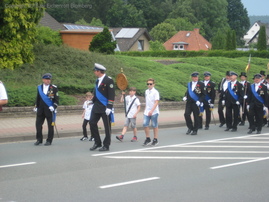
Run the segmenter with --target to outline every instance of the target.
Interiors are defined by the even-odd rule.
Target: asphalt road
[[[32,202],[55,201],[86,201],[149,202],[177,201],[204,202],[238,202],[269,201],[269,195],[268,189],[269,185],[269,129],[265,128],[263,134],[246,135],[247,128],[240,128],[236,133],[224,132],[224,128],[212,126],[209,131],[200,130],[197,136],[185,135],[186,127],[165,129],[159,129],[159,144],[155,147],[143,147],[144,135],[143,131],[138,132],[139,141],[134,143],[130,142],[132,134],[127,133],[123,142],[118,142],[113,134],[111,147],[109,152],[89,151],[93,143],[88,141],[81,142],[78,137],[55,139],[51,146],[34,146],[32,141],[0,144],[0,201]]]

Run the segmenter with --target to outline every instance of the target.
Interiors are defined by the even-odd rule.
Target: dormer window
[[[175,42],[177,43],[173,43],[173,50],[186,50],[186,45],[187,47],[188,43],[182,42]]]

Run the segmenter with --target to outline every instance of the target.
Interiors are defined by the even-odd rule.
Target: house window
[[[174,50],[184,50],[184,45],[174,45],[173,51]]]
[[[144,40],[138,40],[138,50],[139,50],[143,51],[144,49]]]

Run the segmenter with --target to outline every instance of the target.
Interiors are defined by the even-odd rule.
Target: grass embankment
[[[186,86],[192,72],[197,71],[202,75],[206,70],[212,72],[212,80],[218,83],[228,70],[233,70],[239,74],[244,71],[248,61],[248,57],[236,58],[211,57],[175,58],[134,57],[117,55],[105,55],[76,50],[71,48],[64,47],[46,46],[37,45],[35,48],[36,59],[34,64],[25,64],[20,68],[14,70],[0,69],[1,80],[4,82],[9,95],[9,102],[8,106],[30,106],[34,104],[36,93],[36,88],[41,82],[41,77],[44,73],[49,72],[53,74],[53,83],[58,86],[60,93],[60,105],[72,105],[78,103],[73,95],[83,94],[88,91],[92,91],[96,79],[92,71],[95,62],[102,64],[107,68],[107,75],[111,76],[115,81],[117,75],[122,67],[129,81],[129,85],[138,88],[137,94],[142,96],[146,88],[146,80],[151,77],[156,80],[156,89],[159,90],[162,100],[177,101],[181,100],[186,90]],[[252,81],[253,75],[261,70],[266,70],[268,59],[256,58],[251,58],[251,67],[248,79]],[[158,62],[166,61],[165,64]],[[120,94],[119,90],[115,93]]]

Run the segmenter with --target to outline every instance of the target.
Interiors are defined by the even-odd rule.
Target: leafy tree
[[[153,39],[158,41],[162,43],[163,43],[172,37],[177,32],[174,26],[168,23],[161,23],[157,25],[150,31],[150,35],[154,38]]]
[[[150,45],[150,50],[153,51],[162,51],[166,50],[164,46],[161,42],[157,41],[149,41]]]
[[[91,26],[104,27],[105,27],[105,26],[100,19],[98,19],[94,17],[93,17],[91,22],[90,23]]]
[[[42,16],[44,9],[45,0],[28,0],[26,4],[24,0],[13,0],[11,5],[9,0],[2,0],[0,3],[0,68],[4,68],[13,69],[24,63],[32,63],[34,59],[33,48],[33,44],[36,34],[36,26]]]
[[[225,50],[226,46],[226,34],[224,30],[220,30],[220,28],[217,33],[212,37],[212,50]]]
[[[112,54],[114,53],[114,49],[116,48],[116,42],[114,41],[112,41],[112,36],[110,32],[107,27],[105,27],[102,32],[94,36],[92,41],[90,44],[89,50],[93,52],[97,52],[101,53]]]
[[[56,45],[58,46],[62,44],[62,40],[59,31],[52,30],[51,28],[43,26],[37,26],[37,32],[36,39],[37,43],[41,43],[47,45],[51,44]]]
[[[257,46],[257,50],[259,51],[266,50],[267,48],[266,32],[266,29],[264,25],[263,24],[260,28],[259,33]]]
[[[228,1],[227,14],[228,19],[228,23],[231,29],[236,31],[236,36],[237,36],[236,40],[237,44],[242,45],[243,45],[241,38],[243,38],[243,37],[249,28],[250,26],[250,22],[246,8],[245,9],[241,1],[242,0],[226,0]]]
[[[87,22],[86,22],[84,18],[81,19],[75,22],[75,24],[80,25],[85,25],[89,26],[91,24]]]
[[[235,50],[236,48],[236,35],[234,30],[229,29],[227,32],[226,37],[226,48],[224,49],[229,50]]]

